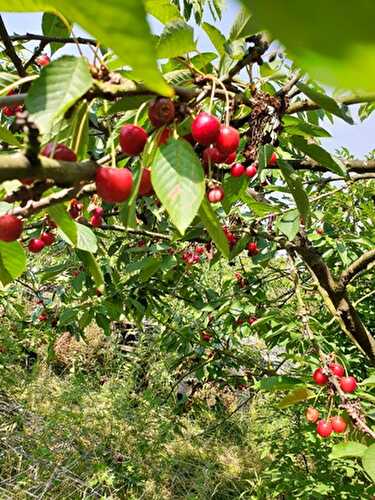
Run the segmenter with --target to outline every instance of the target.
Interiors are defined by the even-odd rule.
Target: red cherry
[[[309,407],[306,411],[306,420],[311,423],[316,423],[319,418],[320,414],[318,410],[312,407]]]
[[[317,234],[322,235],[324,234],[324,229],[322,228],[317,228],[316,231]]]
[[[49,246],[53,244],[55,240],[55,235],[49,232],[42,232],[40,236],[40,240],[41,240],[44,242],[45,246]]]
[[[28,246],[29,251],[33,253],[37,253],[41,251],[45,246],[45,242],[41,239],[36,238],[30,240]]]
[[[346,430],[347,424],[345,420],[340,416],[335,416],[330,419],[330,420],[334,432],[338,433],[342,433]]]
[[[20,181],[23,185],[28,186],[32,184],[33,184],[34,180],[35,179],[31,179],[25,178],[24,179],[20,179]]]
[[[216,145],[220,152],[227,155],[231,153],[236,151],[239,145],[240,141],[240,137],[239,133],[234,127],[222,125],[216,140]]]
[[[235,153],[237,152],[231,152],[226,158],[224,162],[226,164],[231,165],[235,162],[237,154]]]
[[[204,149],[202,157],[203,157],[203,162],[205,166],[209,165],[209,163],[213,164],[222,163],[224,158],[223,159],[223,155],[220,152],[216,147],[211,146]]]
[[[119,140],[121,148],[123,153],[129,156],[135,156],[140,154],[143,150],[148,139],[148,135],[146,131],[141,127],[134,125],[128,124],[121,127]]]
[[[151,103],[149,107],[148,114],[150,120],[153,125],[158,128],[164,125],[168,124],[172,122],[175,116],[175,107],[173,101],[167,98],[157,98]]]
[[[93,227],[101,227],[103,220],[101,216],[95,214],[90,218],[90,222]]]
[[[231,168],[231,175],[234,177],[238,177],[244,174],[245,172],[245,168],[242,164],[238,163],[235,163]]]
[[[256,242],[250,242],[249,244],[248,242],[247,249],[250,256],[254,256],[258,254],[259,253],[259,249]]]
[[[333,431],[333,428],[331,423],[324,420],[320,420],[317,424],[317,432],[320,436],[325,437],[327,437],[331,435]]]
[[[169,128],[165,128],[160,135],[157,143],[159,146],[167,143],[168,140],[171,134],[171,130]]]
[[[131,193],[133,181],[132,173],[126,168],[118,169],[120,168],[102,167],[96,168],[96,187],[98,195],[105,201],[109,203],[119,203],[128,199]]]
[[[44,54],[43,54],[38,57],[37,57],[35,61],[38,66],[42,67],[48,65],[50,62],[51,61],[48,55]]]
[[[255,165],[253,164],[246,168],[246,176],[250,177],[250,178],[255,176],[257,172],[257,169]]]
[[[208,332],[201,332],[200,337],[201,335],[201,340],[205,342],[209,342],[212,338],[212,335]]]
[[[312,376],[312,377],[317,384],[320,385],[325,385],[328,381],[328,377],[323,373],[322,368],[317,368],[314,372]]]
[[[58,144],[54,147],[54,143],[48,143],[41,151],[41,155],[48,157],[53,158],[60,161],[68,161],[73,162],[77,160],[76,154],[69,148],[63,144]]]
[[[99,217],[103,217],[104,213],[104,209],[101,207],[96,207],[91,210],[90,211],[92,215],[95,215]]]
[[[39,315],[38,320],[42,322],[43,321],[47,321],[48,319],[48,317],[46,313],[43,313]]]
[[[210,203],[216,203],[222,201],[224,197],[224,191],[222,187],[221,186],[217,186],[219,187],[212,188],[207,194],[208,199]]]
[[[355,391],[357,387],[357,383],[356,379],[352,376],[347,376],[349,377],[345,377],[341,378],[340,382],[340,386],[343,391],[346,392],[351,393]]]
[[[239,317],[236,321],[236,324],[240,326],[244,323],[244,320],[240,318]]]
[[[271,166],[276,166],[277,164],[277,155],[273,152],[268,162],[268,165]]]
[[[2,109],[3,114],[8,117],[11,117],[16,115],[17,110],[15,106],[4,106]]]
[[[202,246],[197,246],[195,249],[196,253],[200,255],[204,253],[205,252],[205,248]]]
[[[329,363],[329,368],[332,374],[340,378],[344,376],[345,374],[345,370],[343,366],[337,363],[331,363],[330,365]]]
[[[147,196],[152,195],[154,191],[153,188],[151,181],[151,170],[147,168],[144,168],[143,171],[139,188],[138,192],[139,196]]]
[[[17,217],[13,215],[9,214],[4,215],[0,216],[0,241],[11,242],[16,240],[20,237],[23,228],[23,224],[21,220]]]
[[[207,146],[215,142],[218,136],[220,129],[220,123],[218,119],[214,116],[210,114],[205,112],[200,112],[197,116],[193,121],[192,126],[192,135],[196,142],[203,145]]]
[[[257,318],[255,317],[249,317],[247,321],[250,326],[257,321]]]

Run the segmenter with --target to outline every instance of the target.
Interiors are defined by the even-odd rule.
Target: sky
[[[364,158],[364,156],[375,148],[375,112],[368,119],[363,122],[360,121],[357,114],[358,106],[352,106],[351,108],[355,124],[350,125],[338,118],[334,120],[333,124],[327,121],[321,125],[333,136],[322,140],[322,145],[332,153],[344,146],[358,159]],[[21,14],[5,13],[3,18],[8,30],[12,34],[14,33],[21,34],[28,32],[33,33],[41,33],[41,14]],[[233,22],[240,7],[235,0],[227,0],[227,7],[222,19],[220,22],[214,22],[208,12],[207,21],[213,23],[225,35],[229,33],[230,27]],[[214,50],[208,38],[201,29],[197,35],[199,50],[204,51]],[[159,33],[163,26],[156,21],[150,19],[151,28],[155,33]],[[88,35],[78,27],[74,31],[77,36],[83,36]],[[72,53],[76,53],[76,49],[73,45],[69,47],[68,51]],[[85,48],[84,52],[90,57],[90,49]],[[63,49],[56,53],[57,58],[62,52]]]

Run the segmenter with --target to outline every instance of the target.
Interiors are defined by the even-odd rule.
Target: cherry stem
[[[331,415],[332,410],[333,406],[333,401],[334,397],[332,396],[330,400],[330,404],[329,411],[327,417],[327,421],[328,421]]]
[[[226,103],[225,116],[225,125],[228,126],[229,126],[229,121],[230,107],[229,94],[225,86],[220,79],[214,79],[216,80],[218,85],[221,86],[224,92],[225,96]]]
[[[142,103],[137,112],[135,116],[134,123],[134,125],[137,125],[141,112],[142,112],[146,105],[148,105],[148,104],[147,100],[146,102]]]
[[[216,87],[216,82],[213,78],[212,83],[212,89],[210,99],[209,107],[208,112],[211,113],[213,103]]]

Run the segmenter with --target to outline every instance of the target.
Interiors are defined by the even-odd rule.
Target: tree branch
[[[5,52],[10,59],[14,65],[20,77],[26,76],[26,72],[24,68],[23,64],[21,60],[18,56],[15,50],[4,23],[2,18],[0,15],[0,37],[5,47]]]
[[[375,249],[366,252],[362,255],[356,260],[341,274],[338,285],[340,289],[345,289],[348,284],[360,273],[366,270],[371,263],[375,262]]]
[[[47,36],[27,33],[24,35],[16,35],[9,37],[11,41],[41,41],[46,45],[52,42],[60,43],[65,44],[74,44],[78,42],[80,44],[86,44],[96,46],[97,42],[95,39],[79,37],[71,38],[66,38]]]
[[[375,173],[375,160],[340,160],[346,168],[348,173],[352,172],[359,173]],[[288,163],[296,170],[308,170],[314,172],[329,172],[330,170],[326,167],[312,160],[308,159],[302,160],[288,160]],[[269,169],[278,169],[281,168],[277,165],[271,165],[266,168]]]
[[[361,95],[359,94],[354,94],[349,96],[339,97],[335,99],[338,103],[349,105],[371,102],[375,102],[375,93],[366,93]],[[294,102],[289,105],[286,111],[286,114],[291,114],[299,112],[306,111],[316,110],[321,108],[321,106],[313,101],[308,99],[303,100]]]

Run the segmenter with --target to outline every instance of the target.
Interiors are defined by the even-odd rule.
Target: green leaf
[[[97,287],[100,291],[104,291],[104,279],[103,274],[99,265],[92,253],[86,251],[80,250],[75,250],[78,257],[83,263],[86,269],[91,275],[93,278]]]
[[[374,374],[369,377],[361,382],[361,385],[364,385],[375,386],[375,374]]]
[[[230,213],[229,212],[233,204],[241,198],[241,196],[245,191],[247,187],[248,182],[245,176],[235,177],[229,175],[225,178],[223,183],[223,187],[225,194],[222,205],[226,213]]]
[[[67,212],[66,208],[64,204],[60,204],[49,207],[47,211],[52,220],[55,222],[61,231],[68,239],[71,244],[76,245],[78,237],[78,229],[76,224]]]
[[[204,172],[200,161],[192,147],[187,141],[171,139],[167,144],[160,147],[157,151],[151,169],[151,174],[152,184],[158,197],[168,212],[173,223],[182,235],[196,215],[200,207],[205,191]]]
[[[375,85],[373,76],[375,72],[375,36],[373,28],[374,10],[373,2],[366,0],[358,0],[358,2],[328,2],[324,0],[316,0],[309,2],[307,10],[306,3],[298,0],[286,0],[279,2],[272,0],[252,0],[251,5],[251,11],[257,23],[259,30],[266,29],[270,31],[273,39],[278,39],[287,47],[292,59],[296,62],[311,75],[320,81],[328,83],[336,87],[374,90]],[[245,7],[249,6],[249,0],[241,0]]]
[[[48,133],[55,122],[62,118],[67,110],[83,95],[88,91],[92,83],[92,79],[88,67],[87,61],[83,58],[79,58],[71,56],[64,56],[59,59],[52,62],[43,68],[39,78],[33,82],[26,98],[26,107],[30,114],[30,118],[38,125],[42,133]]]
[[[298,210],[293,210],[284,214],[279,216],[276,221],[276,227],[287,237],[289,241],[292,241],[298,233],[300,226],[300,214]]]
[[[371,445],[364,451],[364,452],[362,456],[362,464],[365,471],[375,483],[375,443]]]
[[[268,214],[275,213],[279,211],[278,207],[269,204],[265,202],[258,201],[253,198],[246,193],[242,193],[240,197],[242,201],[246,203],[255,216],[260,217]]]
[[[260,174],[263,169],[267,168],[268,164],[273,152],[273,146],[269,144],[267,144],[260,147],[258,158],[259,169],[258,174]]]
[[[278,164],[280,167],[282,174],[295,201],[298,210],[303,218],[306,225],[309,225],[310,215],[310,209],[309,200],[307,195],[303,187],[302,179],[298,175],[286,161],[278,159]]]
[[[88,227],[84,225],[78,223],[74,221],[77,228],[77,242],[76,247],[81,250],[92,253],[97,253],[97,240],[95,235],[93,231]]]
[[[317,125],[299,119],[293,116],[285,115],[283,119],[284,128],[283,131],[291,136],[296,135],[301,135],[305,137],[331,137],[330,133]]]
[[[334,173],[340,176],[346,176],[347,174],[346,170],[342,166],[342,165],[336,162],[328,152],[321,147],[315,144],[311,144],[306,141],[306,139],[300,136],[294,136],[290,138],[291,144],[297,149],[305,154],[314,160],[323,165],[328,169]]]
[[[238,39],[243,38],[252,34],[256,28],[254,24],[251,16],[247,9],[241,9],[238,14],[231,28],[229,36],[229,40],[233,41]]]
[[[312,391],[306,388],[299,388],[292,391],[279,402],[278,405],[279,408],[285,408],[287,407],[295,404],[315,397],[315,393]]]
[[[199,211],[199,215],[203,223],[212,239],[217,247],[226,258],[229,258],[230,251],[227,239],[223,231],[221,224],[206,197],[204,197],[201,205]]]
[[[291,389],[304,384],[302,380],[282,375],[274,376],[264,378],[257,382],[257,387],[262,390],[269,392],[279,391]]]
[[[331,452],[329,456],[330,459],[336,459],[350,457],[362,457],[363,453],[367,448],[367,446],[361,443],[352,441],[348,441],[346,442],[342,442],[333,446]]]
[[[176,6],[171,4],[170,0],[145,0],[145,5],[147,12],[164,24],[169,22],[175,19],[180,19],[181,17],[179,11]]]
[[[351,116],[350,116],[345,108],[339,106],[337,102],[331,97],[327,95],[323,94],[319,92],[307,85],[300,82],[295,85],[303,92],[303,93],[322,108],[327,111],[341,118],[350,124],[355,124]]]
[[[109,114],[113,114],[126,111],[138,109],[144,102],[150,101],[150,96],[146,95],[141,95],[137,96],[131,96],[125,97],[119,100],[112,105],[109,110]]]
[[[194,35],[193,28],[180,19],[167,24],[160,36],[159,42],[157,46],[157,56],[160,58],[171,58],[183,55],[189,52],[196,50],[196,46],[194,40]]]
[[[7,243],[0,240],[0,279],[1,283],[5,286],[6,285],[23,274],[26,269],[26,255],[24,250],[21,244],[17,241]]]
[[[69,37],[71,31],[71,27],[66,25],[59,16],[48,12],[43,14],[42,21],[42,31],[44,36],[49,37],[54,37],[65,38]],[[53,53],[64,45],[57,42],[51,42],[50,45],[51,49],[51,53]]]
[[[222,56],[225,54],[224,47],[226,40],[221,31],[214,26],[206,22],[202,24],[202,27],[208,36],[211,42],[217,51],[220,56]]]
[[[0,216],[5,214],[11,210],[12,209],[12,205],[9,203],[0,201]]]
[[[86,101],[82,101],[77,107],[74,112],[72,119],[71,134],[71,142],[70,146],[72,150],[76,153],[78,161],[80,161],[86,158],[87,154],[89,135],[88,112],[88,105]]]
[[[0,125],[0,140],[6,143],[17,147],[21,149],[22,145],[18,140],[15,135],[6,128],[4,126]]]

